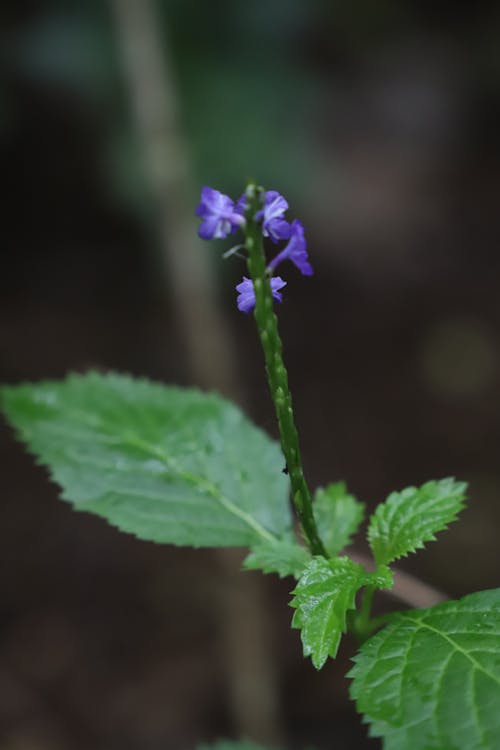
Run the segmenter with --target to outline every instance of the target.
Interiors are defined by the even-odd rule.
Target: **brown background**
[[[500,405],[499,144],[500,66],[498,4],[283,2],[143,3],[155,16],[136,19],[130,2],[3,2],[1,11],[0,149],[2,157],[2,269],[0,279],[0,378],[9,384],[95,368],[126,371],[180,384],[214,384],[240,402],[257,423],[276,434],[252,321],[236,311],[234,288],[244,270],[240,260],[220,262],[225,243],[197,244],[194,211],[200,186],[208,183],[237,197],[248,176],[285,193],[306,227],[315,276],[306,280],[288,268],[285,301],[279,312],[308,478],[313,486],[342,478],[371,507],[393,489],[449,475],[469,481],[471,501],[461,523],[401,566],[452,596],[498,585]],[[348,700],[345,676],[354,645],[346,642],[338,659],[318,674],[302,659],[298,633],[290,631],[289,582],[238,573],[239,555],[156,547],[119,533],[94,517],[75,514],[4,427],[0,435],[0,750],[150,750],[195,747],[199,741],[251,732],[256,740],[273,739],[291,748],[373,747]]]

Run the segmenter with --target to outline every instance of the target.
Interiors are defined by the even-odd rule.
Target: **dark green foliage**
[[[472,594],[458,601],[451,601],[426,610],[414,610],[394,615],[389,625],[366,642],[355,659],[356,664],[349,674],[353,679],[351,694],[371,725],[371,735],[384,737],[384,750],[493,750],[500,747],[500,589]]]

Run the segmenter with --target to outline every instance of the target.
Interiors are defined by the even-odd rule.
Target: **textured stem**
[[[372,586],[367,586],[363,592],[361,606],[359,612],[355,617],[355,625],[354,632],[360,642],[364,642],[372,632],[373,626],[373,622],[371,619],[371,611],[374,593],[375,593],[376,587]]]
[[[281,339],[278,330],[277,319],[273,309],[273,300],[269,278],[266,272],[266,261],[263,248],[262,229],[254,219],[256,212],[262,207],[261,200],[262,191],[250,184],[246,192],[248,207],[246,212],[245,245],[248,255],[248,270],[253,282],[256,301],[254,314],[265,359],[267,377],[279,427],[282,448],[285,458],[291,485],[293,502],[300,520],[305,537],[313,554],[327,556],[317,530],[313,512],[311,495],[304,476],[299,447],[298,435],[295,425],[287,372],[283,363]]]

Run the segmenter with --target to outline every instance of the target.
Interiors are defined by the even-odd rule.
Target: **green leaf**
[[[292,539],[284,539],[271,542],[264,541],[258,545],[252,548],[250,553],[243,562],[243,567],[248,570],[261,570],[265,573],[276,573],[281,577],[290,576],[299,577],[307,564],[311,559],[310,555],[307,549],[296,542]]]
[[[500,589],[472,594],[458,601],[451,601],[426,610],[405,612],[394,616],[390,624],[366,642],[355,659],[356,664],[349,675],[353,680],[350,693],[356,701],[358,710],[366,715],[366,720],[371,723],[371,735],[384,737],[384,750],[494,750],[500,746]]]
[[[418,488],[410,487],[400,492],[392,492],[385,502],[379,505],[370,520],[368,531],[368,539],[378,565],[387,564],[424,546],[425,542],[435,540],[435,533],[446,529],[448,524],[456,519],[458,514],[464,506],[467,484],[448,478],[437,481],[430,481]]]
[[[358,590],[365,585],[373,585],[380,589],[392,586],[392,577],[388,569],[372,574],[346,556],[328,560],[320,556],[313,558],[302,575],[294,591],[291,606],[296,609],[292,622],[292,627],[301,629],[304,656],[311,656],[313,664],[317,670],[321,668],[329,656],[335,658],[342,635],[346,630],[346,612],[355,607],[355,597]]]
[[[346,486],[344,482],[339,482],[316,490],[313,508],[319,534],[328,553],[334,558],[345,546],[351,543],[352,537],[356,532],[364,517],[364,504],[358,501],[346,491]]]
[[[272,541],[291,529],[287,481],[282,472],[283,459],[279,447],[244,417],[240,410],[216,395],[161,385],[116,374],[105,375],[91,373],[85,376],[73,375],[61,382],[44,382],[3,389],[3,406],[8,417],[28,447],[50,471],[53,478],[63,489],[62,497],[73,504],[77,510],[90,511],[104,517],[112,524],[143,539],[164,543],[199,546],[252,546],[261,540]]]

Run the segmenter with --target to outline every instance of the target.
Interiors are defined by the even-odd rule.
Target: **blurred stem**
[[[191,184],[191,167],[187,147],[179,124],[177,99],[168,52],[168,29],[157,19],[153,0],[111,0],[124,65],[125,77],[156,213],[163,264],[163,284],[172,300],[172,308],[189,374],[194,382],[206,388],[215,388],[242,401],[227,316],[221,314],[217,305],[214,274],[208,250],[196,238],[195,201]],[[239,551],[226,549],[214,550],[223,582],[223,592],[215,613],[220,619],[220,632],[230,704],[236,730],[239,734],[259,737],[270,744],[279,744],[282,734],[275,665],[271,655],[269,610],[262,600],[262,592],[250,575],[241,576]]]
[[[237,397],[239,379],[236,374],[227,320],[218,307],[214,269],[209,254],[197,237],[193,209],[195,201],[189,152],[180,124],[178,101],[168,51],[168,37],[165,22],[160,25],[153,0],[111,0],[122,53],[126,82],[135,120],[136,129],[144,159],[153,207],[156,213],[158,235],[163,274],[163,288],[170,296],[187,368],[197,385],[218,390]]]
[[[256,223],[254,216],[262,206],[261,198],[262,193],[255,185],[248,185],[246,193],[248,208],[246,212],[245,245],[248,255],[248,270],[253,282],[256,301],[254,314],[265,359],[267,378],[278,422],[282,447],[285,458],[291,485],[293,502],[300,520],[303,531],[312,554],[328,557],[318,533],[313,513],[311,494],[305,479],[302,464],[297,430],[295,425],[291,394],[289,389],[287,372],[283,361],[281,340],[278,329],[277,318],[273,309],[273,301],[270,281],[266,271],[266,264],[262,239],[262,228]]]
[[[371,610],[373,601],[373,597],[377,587],[371,586],[367,586],[363,591],[360,609],[352,618],[351,628],[354,634],[360,643],[363,643],[373,631],[374,627],[374,622],[371,618]]]

